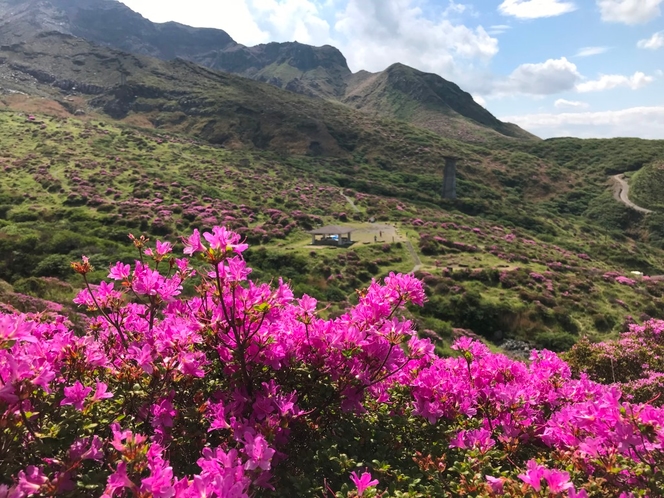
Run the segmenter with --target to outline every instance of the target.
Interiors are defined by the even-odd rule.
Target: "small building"
[[[312,235],[312,245],[322,245],[344,247],[354,244],[351,238],[351,234],[354,230],[353,228],[333,225],[329,225],[313,230],[308,233]]]

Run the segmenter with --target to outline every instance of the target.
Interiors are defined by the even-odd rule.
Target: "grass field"
[[[558,197],[527,200],[534,193],[510,181],[532,174],[527,153],[494,150],[491,161],[514,162],[516,169],[502,168],[506,196],[497,196],[479,163],[465,165],[459,182],[460,199],[454,203],[436,198],[440,178],[423,168],[385,170],[374,157],[351,161],[298,155],[280,156],[268,151],[220,148],[195,141],[188,137],[101,120],[96,115],[79,119],[63,115],[34,114],[9,110],[0,114],[0,272],[2,300],[27,309],[38,309],[50,301],[67,304],[81,283],[69,271],[69,263],[86,253],[97,269],[93,279],[103,278],[109,265],[117,260],[131,261],[136,257],[126,239],[129,232],[178,242],[178,236],[219,223],[239,231],[252,246],[247,255],[257,279],[289,278],[298,294],[306,293],[330,304],[328,313],[338,313],[354,298],[355,290],[392,271],[409,272],[417,265],[428,289],[429,301],[423,310],[411,310],[420,328],[436,333],[444,350],[457,327],[472,330],[492,341],[511,336],[555,349],[565,349],[582,335],[597,337],[618,332],[628,317],[663,317],[660,282],[635,280],[633,285],[620,285],[615,279],[637,269],[647,275],[664,274],[664,254],[647,242],[657,231],[643,233],[644,219],[624,217],[621,205],[613,201],[606,185],[589,183],[596,196],[589,203],[588,218],[551,209]],[[347,249],[312,247],[309,230],[328,223],[353,226],[356,244]],[[642,232],[626,238],[620,222]],[[545,170],[548,178],[556,169]]]

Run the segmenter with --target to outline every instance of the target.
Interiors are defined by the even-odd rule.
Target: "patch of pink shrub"
[[[663,485],[664,410],[650,404],[625,403],[617,386],[604,386],[583,375],[573,379],[570,367],[552,352],[533,352],[529,365],[507,358],[466,337],[455,342],[456,358],[438,358],[429,339],[419,339],[411,322],[397,315],[406,304],[423,305],[425,297],[421,283],[412,276],[393,274],[359,292],[358,304],[336,319],[320,319],[315,300],[305,295],[297,299],[283,280],[274,285],[253,283],[241,253],[247,248],[236,233],[217,226],[210,233],[195,232],[184,241],[184,258],[176,258],[171,244],[159,242],[152,248],[146,238],[132,238],[141,258],[132,266],[120,262],[110,269],[108,282],[92,285],[87,280],[92,269],[87,259],[72,265],[86,285],[75,301],[94,315],[83,334],[76,334],[65,318],[51,314],[0,314],[0,450],[14,457],[0,459],[0,497],[51,496],[224,497],[283,496],[293,477],[324,472],[318,487],[344,474],[345,488],[335,496],[377,496],[406,496],[519,496],[653,496]],[[341,466],[332,471],[327,458],[307,451],[328,433],[343,441],[343,431],[357,421],[375,429],[376,420],[396,424],[390,454],[409,468],[402,478],[374,461],[373,473]],[[368,434],[359,432],[353,441],[361,448]],[[347,490],[349,479],[357,489]]]

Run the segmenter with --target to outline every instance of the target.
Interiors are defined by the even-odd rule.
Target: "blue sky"
[[[342,50],[352,70],[381,71],[394,62],[401,62],[425,71],[434,72],[458,84],[496,116],[516,123],[541,137],[562,136],[598,137],[629,136],[664,139],[664,0],[495,0],[454,1],[446,0],[203,0],[122,0],[126,4],[155,22],[174,20],[190,25],[225,29],[238,43],[250,45],[272,41],[297,41],[316,45],[331,44]]]

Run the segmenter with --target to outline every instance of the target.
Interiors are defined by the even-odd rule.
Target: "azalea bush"
[[[627,332],[623,333],[619,339],[592,344],[587,338],[580,341],[565,355],[574,372],[587,374],[591,379],[604,384],[612,384],[619,387],[625,394],[625,398],[637,402],[645,402],[659,406],[664,405],[664,321],[652,319],[642,324],[631,323]]]
[[[196,229],[184,242],[184,258],[175,257],[172,244],[131,237],[139,255],[134,265],[118,263],[110,268],[107,281],[95,286],[88,281],[93,268],[87,258],[72,265],[86,286],[74,301],[91,316],[84,327],[76,327],[57,313],[0,314],[0,496],[181,497],[325,496],[348,497],[502,496],[519,497],[655,497],[664,495],[664,409],[622,401],[618,387],[599,384],[584,376],[574,379],[569,366],[552,352],[534,352],[528,365],[491,352],[482,344],[465,337],[455,343],[456,358],[437,358],[431,341],[419,338],[411,322],[402,317],[403,307],[424,304],[422,284],[412,276],[393,274],[358,291],[358,304],[335,319],[324,319],[313,297],[295,297],[287,282],[254,283],[242,255],[247,247],[236,233],[217,227],[201,235]]]

